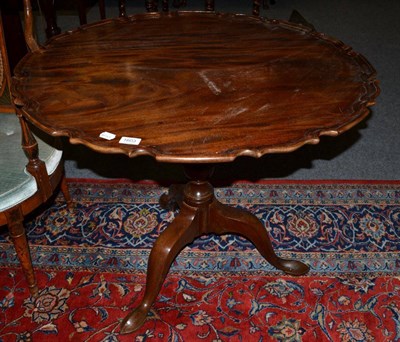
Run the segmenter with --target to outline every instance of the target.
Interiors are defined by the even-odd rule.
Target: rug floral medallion
[[[154,241],[178,213],[164,210],[158,204],[159,196],[168,190],[155,184],[140,184],[122,181],[68,180],[74,203],[73,208],[68,209],[61,194],[47,207],[27,220],[26,227],[40,291],[36,298],[30,297],[5,226],[0,232],[0,341],[288,341],[400,341],[400,182],[302,182],[267,182],[258,184],[240,183],[216,190],[216,195],[221,202],[248,209],[261,220],[270,236],[275,249],[280,256],[304,261],[312,268],[307,275],[299,277],[288,276],[274,268],[261,257],[250,242],[236,235],[204,236],[183,249],[173,264],[147,320],[139,330],[129,335],[119,334],[119,324],[125,315],[139,303],[145,290],[147,259]]]

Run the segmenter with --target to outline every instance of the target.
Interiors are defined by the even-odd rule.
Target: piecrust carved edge
[[[28,112],[39,105],[32,101],[25,99],[19,90],[19,85],[25,77],[21,71],[23,60],[33,53],[43,53],[47,45],[41,46],[38,50],[28,53],[16,67],[11,89],[14,99],[14,103],[21,108],[24,115],[30,122],[52,136],[61,137],[68,137],[71,144],[82,144],[97,152],[106,153],[125,154],[131,158],[143,155],[149,155],[162,162],[181,163],[217,163],[230,162],[241,156],[247,156],[259,158],[267,154],[292,152],[307,144],[319,144],[321,136],[337,136],[355,126],[367,117],[370,112],[369,108],[376,103],[376,98],[380,93],[379,82],[376,78],[377,74],[375,69],[364,56],[356,52],[349,46],[337,39],[311,29],[302,25],[275,19],[267,19],[260,17],[252,16],[253,19],[266,23],[301,32],[325,41],[333,45],[351,57],[361,68],[364,81],[362,85],[363,93],[350,109],[353,110],[348,114],[349,120],[341,125],[332,127],[315,130],[311,132],[306,132],[303,138],[280,145],[247,149],[229,149],[214,155],[199,156],[195,158],[176,154],[170,155],[153,147],[140,146],[120,147],[111,147],[106,143],[85,135],[82,131],[61,129],[53,126],[48,122],[37,122]],[[161,12],[137,14],[131,16],[108,19],[95,23],[84,25],[76,29],[51,38],[47,44],[78,31],[87,29],[93,26],[103,25],[111,21],[136,21],[153,19],[165,16],[183,16],[198,13],[208,15],[234,17],[245,17],[245,14],[236,14],[194,11],[178,11],[166,13]]]

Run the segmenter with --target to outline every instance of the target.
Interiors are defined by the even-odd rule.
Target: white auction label
[[[116,136],[115,134],[107,132],[103,132],[98,136],[100,137],[107,140],[111,140],[115,138]]]
[[[119,143],[123,144],[134,145],[139,145],[141,141],[141,139],[140,138],[128,137],[122,137],[119,141]]]

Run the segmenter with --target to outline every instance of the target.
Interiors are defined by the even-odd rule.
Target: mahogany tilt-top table
[[[52,136],[68,136],[71,143],[80,143],[102,153],[123,153],[129,156],[150,155],[160,162],[182,163],[189,180],[186,186],[173,188],[162,199],[163,204],[176,201],[180,208],[180,213],[156,241],[149,258],[146,288],[142,303],[122,321],[121,332],[132,332],[142,325],[159,292],[171,264],[182,248],[201,235],[209,233],[223,234],[230,233],[242,235],[250,240],[266,260],[279,269],[291,275],[301,275],[308,271],[308,266],[299,261],[282,259],[275,254],[266,229],[257,218],[243,210],[224,205],[216,200],[209,179],[215,164],[229,162],[240,156],[259,157],[268,153],[289,152],[307,144],[318,143],[321,135],[336,136],[364,119],[379,92],[374,68],[363,57],[341,42],[301,26],[281,21],[248,16],[202,12],[172,12],[143,14],[98,22],[55,37],[39,49],[28,54],[16,67],[13,88],[15,102],[29,121]]]

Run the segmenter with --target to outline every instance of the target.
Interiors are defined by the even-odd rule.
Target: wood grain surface
[[[379,92],[375,70],[366,59],[341,42],[303,27],[276,20],[269,21],[258,17],[200,12],[142,13],[131,17],[105,20],[55,37],[38,51],[28,54],[16,68],[12,90],[27,119],[49,134],[56,136],[69,136],[71,143],[82,143],[97,151],[107,153],[124,153],[132,157],[143,154],[151,155],[160,161],[192,163],[228,162],[241,155],[259,157],[267,153],[291,151],[307,143],[317,143],[321,135],[336,135],[348,129],[366,117]],[[132,146],[118,143],[122,136],[142,138],[140,145]],[[100,138],[99,134],[105,131],[114,133],[116,138],[110,141]]]

